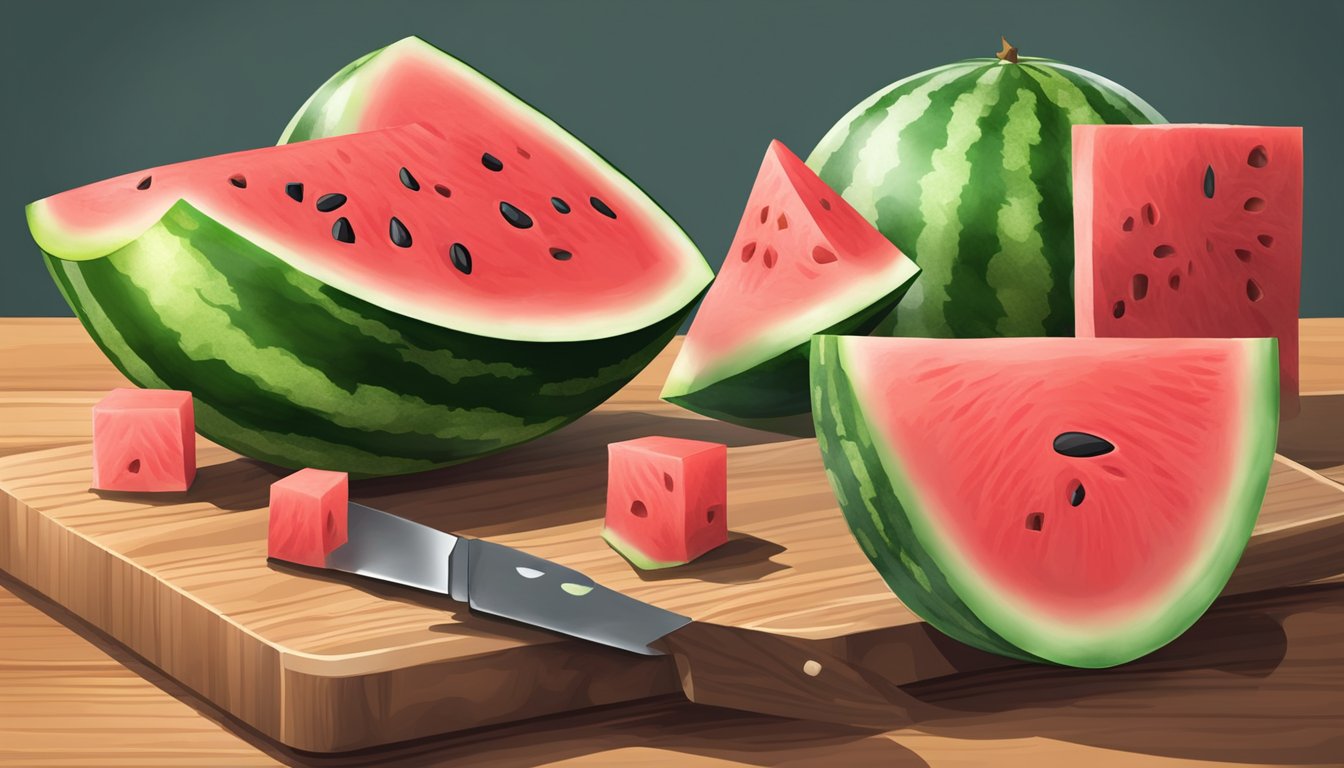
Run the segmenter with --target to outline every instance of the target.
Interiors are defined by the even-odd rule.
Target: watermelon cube
[[[268,557],[315,567],[324,567],[326,555],[348,541],[348,474],[341,472],[305,468],[272,484],[270,490]]]
[[[1281,415],[1288,418],[1299,411],[1298,329],[1302,244],[1303,186],[1302,128],[1216,125],[1079,126],[1073,128],[1076,329],[1078,336],[1148,338],[1179,337],[1278,338]]]
[[[193,402],[190,392],[152,389],[117,388],[93,407],[93,452],[92,487],[100,490],[138,492],[178,492],[187,490],[195,477],[196,467]]]
[[[640,569],[655,569],[684,564],[727,541],[726,468],[726,446],[718,443],[655,436],[609,444],[609,473],[604,540]]]

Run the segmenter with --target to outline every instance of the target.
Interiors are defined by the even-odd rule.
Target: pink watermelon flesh
[[[1032,653],[1069,663],[1106,637],[1151,632],[1171,638],[1170,624],[1193,621],[1221,589],[1249,536],[1263,495],[1277,429],[1272,340],[1004,339],[958,340],[850,338],[842,340],[843,363],[884,458],[906,482],[901,501],[923,546],[944,566],[960,595],[990,628]],[[1114,450],[1089,457],[1062,455],[1056,440],[1066,432],[1104,438]]]
[[[664,398],[709,415],[745,423],[808,413],[805,346],[798,354],[799,377],[751,382],[753,387],[723,387],[724,380],[767,363],[807,343],[811,335],[851,320],[876,306],[888,312],[919,271],[908,258],[779,141],[773,141],[767,150],[734,239],[713,285],[698,309],[663,391]],[[836,332],[862,332],[862,328],[845,328]],[[778,413],[763,410],[778,402]]]
[[[314,567],[324,567],[327,554],[348,541],[348,474],[341,472],[305,468],[271,484],[269,498],[268,557]]]
[[[191,393],[181,391],[120,388],[113,391],[93,407],[93,452],[92,487],[102,490],[133,492],[167,492],[188,490],[196,475],[194,412]]]
[[[685,564],[727,541],[726,470],[726,446],[718,443],[654,436],[609,445],[609,473],[604,538],[634,564],[645,570]]]
[[[639,202],[602,176],[549,156],[541,147],[490,133],[497,125],[463,116],[451,132],[419,125],[229,154],[149,169],[78,188],[37,202],[28,209],[33,231],[44,251],[64,259],[100,257],[140,236],[180,199],[327,285],[397,312],[444,327],[489,337],[544,341],[603,338],[646,326],[664,305],[685,304],[698,288],[676,291],[673,287],[702,279],[679,231],[645,201]],[[487,153],[497,157],[503,170],[494,171]],[[569,201],[563,214],[551,198]],[[610,216],[588,202],[599,198]]]
[[[1298,321],[1301,272],[1303,171],[1302,129],[1296,128],[1200,125],[1160,125],[1152,126],[1075,126],[1073,149],[1076,255],[1076,328],[1079,336],[1168,337],[1277,337],[1279,341],[1283,416],[1298,412]]]

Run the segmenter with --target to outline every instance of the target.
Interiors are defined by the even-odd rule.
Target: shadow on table
[[[1223,601],[1179,639],[1142,660],[1107,670],[1083,670],[1022,665],[912,684],[905,689],[931,708],[913,729],[950,738],[1007,740],[1037,737],[1132,753],[1201,760],[1283,764],[1328,763],[1344,754],[1344,674],[1341,670],[1344,630],[1344,586],[1330,585],[1241,596]]]

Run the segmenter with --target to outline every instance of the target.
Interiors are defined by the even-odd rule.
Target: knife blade
[[[920,704],[878,675],[845,662],[809,642],[762,632],[707,624],[632,598],[599,584],[578,571],[502,544],[454,535],[351,501],[347,508],[347,539],[327,552],[321,567],[441,594],[468,605],[476,613],[492,615],[641,655],[672,655],[688,699],[701,703],[780,716],[886,729],[907,723]],[[273,550],[272,559],[285,560]]]

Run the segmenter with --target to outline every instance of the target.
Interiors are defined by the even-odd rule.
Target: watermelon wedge
[[[1298,413],[1298,325],[1301,272],[1303,186],[1302,128],[1207,125],[1080,126],[1073,128],[1077,335],[1081,336],[1164,337],[1278,337],[1282,416]]]
[[[1275,339],[1093,339],[1039,338],[952,340],[822,336],[812,342],[812,370],[818,438],[829,477],[857,543],[904,603],[939,630],[972,646],[1011,657],[1083,667],[1107,667],[1138,658],[1176,638],[1204,612],[1226,583],[1252,532],[1266,488],[1277,435],[1277,345]]]
[[[270,462],[372,475],[399,474],[471,459],[550,432],[591,409],[619,389],[665,345],[711,277],[710,269],[678,227],[634,186],[539,114],[530,118],[553,132],[548,143],[528,143],[463,111],[459,125],[418,125],[225,155],[128,174],[32,203],[27,210],[30,229],[65,297],[103,350],[130,379],[145,387],[191,390],[195,397],[198,431],[229,448]],[[475,108],[489,109],[506,98],[500,88],[485,85]]]
[[[813,333],[865,333],[890,312],[915,279],[919,269],[781,143],[775,140],[768,148],[735,237],[716,280],[701,305],[661,393],[664,399],[708,416],[761,429],[804,435],[813,433],[808,390],[807,343]]]

